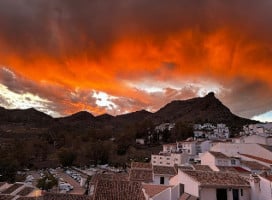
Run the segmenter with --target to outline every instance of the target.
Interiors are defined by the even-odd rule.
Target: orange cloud
[[[272,15],[267,7],[268,1],[264,0],[263,6],[258,6],[252,1],[245,3],[234,1],[228,3],[212,2],[196,2],[174,1],[168,4],[163,3],[138,1],[134,3],[121,0],[114,4],[103,4],[98,1],[74,5],[73,1],[49,3],[44,0],[40,0],[27,9],[24,3],[20,4],[16,3],[12,4],[7,1],[0,2],[0,24],[3,28],[0,32],[0,65],[6,66],[20,76],[40,86],[35,92],[39,93],[45,98],[56,99],[50,96],[56,96],[60,105],[66,105],[58,112],[65,114],[84,109],[97,114],[110,110],[95,105],[95,100],[86,93],[81,97],[93,99],[91,104],[86,98],[73,103],[70,99],[70,94],[76,90],[93,92],[101,91],[120,99],[112,101],[117,102],[119,111],[114,113],[152,107],[151,110],[155,110],[167,102],[176,98],[186,98],[186,96],[199,95],[200,90],[206,91],[210,88],[217,88],[222,97],[240,113],[245,112],[234,105],[236,100],[242,101],[242,97],[233,97],[231,101],[226,95],[234,94],[238,90],[242,90],[236,80],[242,80],[241,84],[250,85],[254,83],[271,91],[272,83],[270,76],[272,69],[272,63],[271,28],[267,26],[269,21],[266,17],[272,19]],[[258,97],[258,105],[253,113],[244,115],[249,117],[271,109],[268,102],[262,107],[262,98]],[[161,92],[151,92],[144,89],[141,83],[145,83],[145,87],[161,87]],[[45,92],[47,86],[58,88],[55,93]],[[63,95],[58,94],[60,88],[65,91]],[[22,9],[16,13],[14,9],[20,7]],[[243,11],[234,9],[244,7]],[[122,108],[121,101],[127,108]],[[191,87],[192,93],[186,91]]]

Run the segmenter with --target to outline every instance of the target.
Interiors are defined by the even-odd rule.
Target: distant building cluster
[[[202,125],[200,124],[195,124],[194,127],[194,137],[199,138],[207,138],[211,140],[218,139],[225,139],[229,138],[230,134],[229,128],[225,125],[227,124],[220,124],[214,125],[210,123],[206,123]]]

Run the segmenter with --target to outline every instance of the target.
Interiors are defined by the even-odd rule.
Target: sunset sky
[[[181,100],[204,95],[211,91],[215,92],[217,97],[237,115],[272,122],[272,0],[264,0],[121,0],[0,0],[0,106],[7,108],[26,108],[33,107],[55,117],[68,115],[83,110],[99,115],[106,112],[115,115],[143,109],[154,112],[172,100]]]

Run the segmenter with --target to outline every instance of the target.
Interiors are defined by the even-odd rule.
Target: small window
[[[243,189],[241,189],[240,192],[241,196],[243,196]]]
[[[163,186],[164,182],[164,177],[160,177],[160,184],[162,184]]]
[[[168,165],[170,165],[170,163],[165,163]]]
[[[162,157],[159,158],[162,159]]]
[[[156,163],[156,161],[153,161],[153,163]]]
[[[170,160],[170,158],[167,158],[167,160]]]

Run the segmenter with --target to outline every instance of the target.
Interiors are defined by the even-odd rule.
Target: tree
[[[46,190],[47,191],[53,188],[53,187],[58,185],[58,181],[53,175],[49,174],[50,175],[47,175],[44,177],[38,180],[37,187],[43,190]]]
[[[18,167],[17,163],[13,160],[12,160],[5,158],[0,158],[0,182],[2,182],[6,181],[11,183],[15,181],[16,175],[18,168]]]
[[[192,125],[181,121],[180,121],[176,123],[174,129],[170,132],[172,132],[171,137],[171,141],[173,142],[177,140],[182,140],[186,139],[190,137],[193,137],[193,129]]]
[[[76,157],[76,153],[68,149],[63,149],[65,148],[61,149],[59,153],[58,152],[58,156],[60,163],[63,164],[61,165],[65,167],[69,166],[72,166],[74,162],[75,161],[77,156]]]

